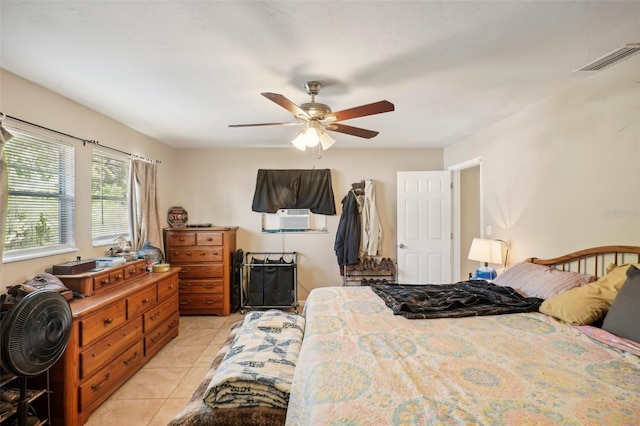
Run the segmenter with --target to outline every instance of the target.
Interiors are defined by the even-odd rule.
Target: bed
[[[266,422],[264,407],[244,409],[253,416],[235,423],[224,419],[222,411],[201,405],[204,390],[216,367],[216,362],[187,407],[171,425],[238,424],[276,424],[303,425],[330,424],[356,425],[373,424],[588,424],[637,425],[640,418],[640,345],[638,341],[614,335],[603,328],[577,323],[572,325],[558,318],[566,314],[550,302],[564,298],[594,300],[593,292],[610,299],[595,311],[608,316],[621,304],[616,294],[640,286],[640,282],[633,277],[636,287],[618,283],[608,290],[599,284],[614,275],[625,277],[635,268],[620,265],[640,262],[640,247],[609,246],[589,249],[552,259],[528,259],[520,268],[527,271],[524,277],[514,266],[503,274],[523,297],[538,297],[542,302],[539,308],[551,309],[547,314],[536,311],[452,318],[410,319],[395,313],[370,287],[328,287],[314,289],[307,298],[303,313],[306,322],[304,336],[292,381],[288,408]],[[637,295],[631,294],[632,311],[637,312]],[[528,269],[532,264],[544,270],[540,276]],[[199,422],[185,422],[197,410]],[[541,285],[542,281],[548,282],[551,273],[554,286]],[[591,310],[574,307],[570,314]],[[565,281],[568,274],[574,274],[571,286]],[[638,323],[636,319],[631,328],[634,333]]]

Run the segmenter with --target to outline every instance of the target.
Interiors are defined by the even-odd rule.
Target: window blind
[[[94,246],[112,244],[119,236],[123,236],[130,240],[131,233],[130,228],[129,203],[128,196],[129,157],[94,149],[92,155],[92,182],[91,186],[92,196],[92,237]]]
[[[45,132],[41,133],[10,127],[13,138],[6,143],[5,148],[8,170],[8,185],[7,220],[4,239],[5,245],[3,260],[8,261],[47,255],[62,251],[70,250],[75,247],[74,224],[75,201],[74,184],[75,177],[73,145],[53,138]]]

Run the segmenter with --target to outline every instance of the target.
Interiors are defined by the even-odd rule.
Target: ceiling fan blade
[[[395,107],[391,102],[384,100],[344,110],[331,113],[327,117],[336,117],[334,122],[382,113],[387,112],[394,111]]]
[[[247,127],[268,126],[293,126],[302,124],[302,122],[275,122],[273,123],[264,123],[242,124],[233,124],[227,126],[229,127]]]
[[[378,136],[379,132],[365,129],[346,125],[337,123],[331,123],[326,126],[326,130],[338,132],[351,135],[368,139]]]
[[[265,92],[260,94],[277,104],[286,109],[297,117],[301,116],[302,117],[309,118],[307,113],[297,105],[283,95],[269,92]]]

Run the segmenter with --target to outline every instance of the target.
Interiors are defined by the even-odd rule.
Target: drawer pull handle
[[[149,298],[145,298],[142,302],[144,304],[148,303],[150,300]]]
[[[138,351],[136,351],[131,358],[123,360],[123,362],[126,366],[130,365],[133,360],[138,357],[139,354]]]
[[[187,305],[191,303],[191,300],[187,300],[185,301],[180,301],[179,304],[183,305]]]
[[[178,324],[178,320],[175,320],[171,322],[168,326],[169,329],[171,329],[177,326]]]
[[[205,288],[214,288],[217,286],[215,285],[210,285],[202,284],[202,287]]]
[[[136,270],[135,269],[131,271],[130,272],[131,275],[135,275],[136,274]]]
[[[158,318],[160,315],[160,311],[156,311],[158,312],[156,314],[151,316],[150,318],[152,321],[158,319]]]
[[[215,304],[216,302],[217,301],[209,300],[202,299],[202,303],[205,304]]]
[[[191,284],[192,283],[181,283],[180,286],[181,289],[186,289],[190,288]]]
[[[100,389],[110,378],[110,373],[108,373],[104,376],[106,377],[100,382],[92,385],[91,388],[94,391],[96,391]]]
[[[154,344],[162,335],[162,333],[161,332],[156,335],[156,336],[151,338],[151,340]]]
[[[206,252],[202,251],[200,253],[201,256],[205,256],[206,254]]]
[[[185,238],[181,237],[180,236],[179,241],[184,241],[184,239]]]
[[[104,324],[107,325],[112,324],[113,322],[113,318],[107,318],[104,320]]]

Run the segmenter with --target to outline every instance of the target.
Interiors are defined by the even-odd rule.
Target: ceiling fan
[[[306,91],[311,97],[311,102],[297,105],[283,95],[269,92],[260,93],[261,95],[284,108],[294,115],[296,122],[276,122],[270,123],[236,124],[229,125],[229,127],[281,126],[300,125],[304,126],[292,142],[295,147],[301,150],[321,144],[323,150],[327,149],[336,142],[326,131],[332,131],[369,139],[375,137],[379,132],[346,125],[339,122],[350,119],[387,112],[394,111],[394,104],[385,100],[355,107],[335,112],[326,104],[315,102],[315,97],[319,92],[322,85],[319,81],[310,81],[305,84]]]

